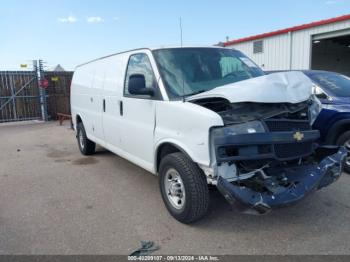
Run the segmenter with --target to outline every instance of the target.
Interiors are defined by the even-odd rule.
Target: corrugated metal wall
[[[265,70],[277,70],[300,69],[309,69],[311,64],[311,41],[313,36],[316,35],[350,28],[350,20],[346,21],[325,25],[303,30],[292,32],[292,33],[263,38],[264,52],[256,54],[253,53],[253,41],[244,42],[229,46],[229,48],[234,48],[243,52],[252,59]],[[290,43],[292,43],[292,55],[290,52]],[[289,39],[291,35],[292,39]]]

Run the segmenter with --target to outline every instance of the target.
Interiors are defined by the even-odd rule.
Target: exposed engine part
[[[227,181],[240,186],[244,185],[258,192],[264,192],[268,191],[272,193],[281,192],[286,189],[284,187],[287,185],[288,181],[283,172],[278,175],[271,175],[267,173],[270,166],[270,162],[264,165],[257,169],[247,172],[245,168],[241,168],[238,170],[236,165],[232,164],[224,163],[218,167],[218,176],[223,178]]]
[[[295,104],[287,103],[253,103],[249,102],[235,103],[231,103],[227,100],[222,98],[208,98],[194,101],[192,102],[209,109],[219,114],[222,118],[225,124],[225,125],[243,123],[250,121],[256,120],[260,120],[275,117],[303,120],[309,120],[309,114],[308,110],[310,103],[313,103],[312,100],[306,101],[299,103]]]
[[[236,180],[238,179],[237,174],[237,169],[235,164],[229,163],[228,162],[221,164],[217,169],[218,175],[226,179],[226,180],[231,182]]]
[[[264,178],[269,178],[263,170],[269,166],[269,164],[267,164],[263,166],[262,167],[249,172],[242,172],[243,168],[240,172],[235,164],[223,163],[218,168],[218,176],[219,176],[225,179],[230,182],[239,181],[243,181],[247,179],[251,178],[257,175],[261,175]]]
[[[311,165],[315,160],[308,158],[301,158],[297,160],[281,162],[277,161],[259,162],[261,167],[252,169],[252,167],[257,165],[252,165],[253,161],[242,161],[235,164],[231,163],[224,163],[219,166],[217,170],[218,172],[218,176],[223,178],[234,185],[244,186],[258,192],[267,192],[272,194],[281,193],[288,189],[290,186],[294,186],[292,182],[287,177],[283,170],[296,168],[301,165]]]
[[[252,176],[246,179],[242,179],[236,180],[233,184],[241,186],[245,186],[257,192],[267,192],[272,194],[281,193],[288,189],[289,186],[292,186],[288,179],[283,172],[277,175],[270,175],[266,172],[268,172],[268,165],[259,169],[251,172],[244,175],[246,176],[249,174],[253,174]]]

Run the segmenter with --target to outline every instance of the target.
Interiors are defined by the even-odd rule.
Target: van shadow
[[[308,228],[316,228],[313,226],[317,225],[321,227],[324,222],[331,220],[330,213],[334,216],[337,216],[335,208],[330,205],[325,194],[320,197],[316,192],[300,202],[292,206],[282,208],[274,210],[267,214],[263,215],[253,215],[241,213],[231,206],[221,194],[215,189],[210,195],[211,204],[210,209],[206,217],[194,224],[193,226],[199,229],[222,232],[227,232],[227,231],[239,233],[240,232],[263,232],[271,230],[278,230],[282,229],[289,230],[304,228],[306,232]]]
[[[116,156],[115,154],[111,152],[106,149],[99,146],[98,145],[94,154],[94,156]]]
[[[298,230],[312,228],[315,230],[315,224],[320,228],[325,221],[330,221],[337,216],[342,214],[336,214],[339,209],[338,203],[332,203],[330,196],[332,190],[328,191],[316,192],[299,202],[293,206],[277,209],[265,215],[254,215],[242,214],[228,204],[228,203],[218,190],[215,189],[210,191],[210,208],[208,214],[198,222],[191,224],[191,227],[206,231],[229,232],[263,232],[271,230]],[[158,190],[155,176],[130,162],[102,148],[98,148],[96,152],[96,157],[107,157],[113,158],[113,162],[119,167],[122,166],[124,171],[122,175],[126,177],[130,180],[135,188],[140,188],[149,187],[144,191],[151,190]],[[164,208],[161,204],[158,208]],[[344,214],[348,211],[344,210]],[[169,219],[174,219],[169,216]]]

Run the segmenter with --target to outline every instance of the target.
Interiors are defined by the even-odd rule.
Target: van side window
[[[131,95],[128,90],[129,78],[131,75],[136,74],[141,74],[145,76],[145,80],[146,88],[149,88],[156,89],[156,85],[157,86],[153,71],[150,61],[147,55],[142,53],[138,53],[140,54],[135,54],[130,56],[127,68],[125,81],[124,92],[125,95]]]

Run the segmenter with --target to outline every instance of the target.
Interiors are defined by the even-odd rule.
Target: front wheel
[[[161,161],[159,172],[159,184],[162,198],[168,210],[173,217],[179,221],[186,224],[194,222],[200,219],[207,213],[209,206],[209,193],[206,178],[202,171],[198,166],[182,153],[173,153],[164,157]]]
[[[337,141],[337,145],[340,146],[344,146],[348,152],[348,155],[345,162],[344,167],[344,171],[349,174],[350,174],[350,158],[349,154],[350,150],[350,131],[346,131],[348,132],[345,132],[341,135],[340,136]]]

